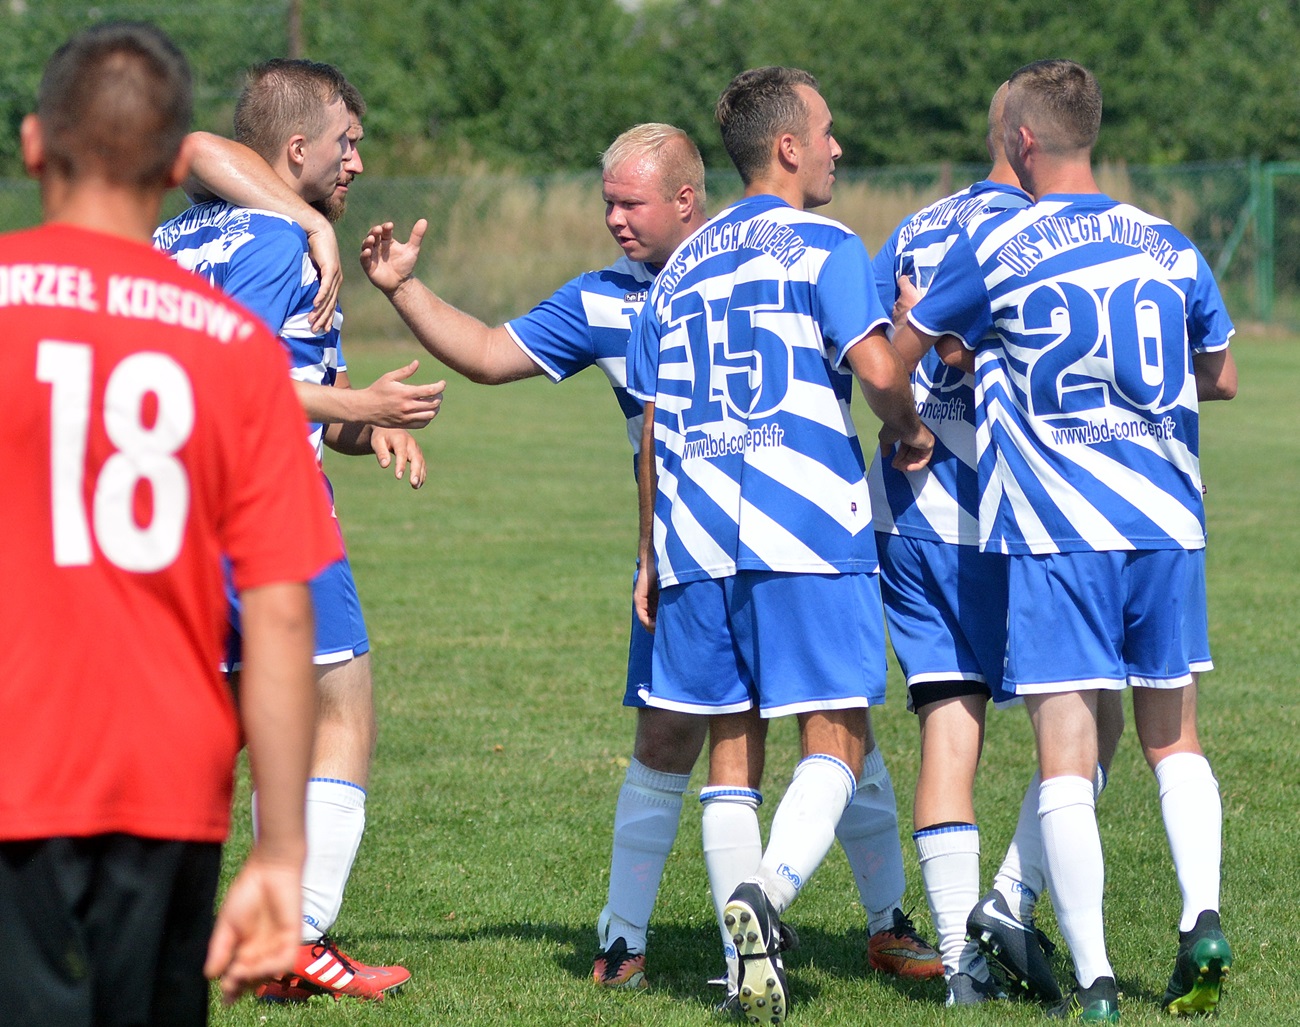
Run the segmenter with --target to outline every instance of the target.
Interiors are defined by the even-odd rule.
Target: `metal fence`
[[[346,278],[343,300],[350,339],[400,336],[405,329],[384,300],[356,269],[355,255],[370,224],[393,220],[403,240],[418,217],[430,221],[417,274],[445,299],[493,323],[516,315],[578,272],[608,264],[617,254],[603,226],[599,177],[590,173],[525,177],[486,173],[426,178],[365,177],[351,191],[348,212],[338,227]],[[1101,189],[1170,220],[1196,242],[1215,271],[1235,320],[1300,330],[1300,165],[1240,161],[1155,168],[1111,165],[1097,169]],[[944,164],[935,166],[837,172],[836,199],[823,212],[850,225],[874,252],[904,215],[983,176],[984,166]],[[0,181],[0,231],[32,225],[39,219],[39,196],[33,182]],[[735,175],[717,174],[709,176],[709,208],[715,210],[740,193]],[[177,194],[164,213],[180,209],[185,200]]]

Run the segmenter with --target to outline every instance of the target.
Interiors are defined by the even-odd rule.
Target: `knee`
[[[707,732],[706,718],[660,710],[643,709],[638,716],[634,755],[638,762],[653,770],[665,773],[690,774],[702,748]]]
[[[373,738],[376,731],[372,684],[368,661],[364,656],[328,669],[318,677],[318,698],[317,715],[318,723],[332,727],[363,731]]]

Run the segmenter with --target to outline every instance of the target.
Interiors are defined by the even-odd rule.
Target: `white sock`
[[[303,942],[315,942],[332,927],[340,912],[345,888],[363,835],[365,823],[365,790],[353,783],[332,779],[313,778],[308,781],[306,796],[306,829],[307,853],[303,871]]]
[[[1039,793],[1039,808],[1044,851],[1059,927],[1073,957],[1079,986],[1090,987],[1099,976],[1115,976],[1106,954],[1102,911],[1104,884],[1104,871],[1101,844],[1095,814],[1095,782],[1089,779],[1075,776],[1062,776],[1042,781]]]
[[[1023,924],[1032,925],[1037,902],[1047,891],[1048,886],[1046,869],[1042,849],[1042,837],[1038,810],[1041,775],[1036,771],[1027,788],[1021,805],[1016,829],[1002,864],[994,878],[994,887],[1005,899],[1011,911]],[[1098,763],[1094,784],[1094,797],[1099,798],[1107,783],[1107,774],[1104,768]]]
[[[1191,930],[1200,912],[1207,909],[1218,911],[1220,896],[1222,809],[1218,784],[1205,757],[1194,753],[1175,753],[1159,761],[1154,770],[1159,789],[1162,814],[1182,898],[1182,910],[1179,929],[1185,932]]]
[[[980,898],[979,830],[975,824],[957,824],[918,831],[913,835],[928,903],[937,934],[938,948],[942,957],[946,976],[971,972],[971,964],[979,952],[975,943],[966,941],[966,920]],[[982,971],[975,975],[987,980],[987,973]]]
[[[601,915],[600,945],[603,950],[616,937],[623,937],[630,952],[645,952],[647,930],[664,868],[677,834],[684,793],[689,783],[689,774],[674,774],[656,771],[632,759],[620,790],[616,808],[607,904]]]
[[[1015,831],[1003,861],[994,879],[994,887],[1005,899],[1011,912],[1025,924],[1032,923],[1037,900],[1046,891],[1047,881],[1042,850],[1042,839],[1039,815],[1039,789],[1041,778],[1036,771],[1023,798]]]
[[[845,809],[834,832],[847,857],[858,888],[862,905],[867,912],[867,931],[869,935],[893,927],[893,911],[901,906],[905,883],[895,796],[889,773],[878,746],[864,757],[862,772],[853,799]]]
[[[726,961],[729,993],[737,991],[738,971],[737,955],[731,933],[722,922],[725,906],[735,888],[757,870],[762,857],[762,839],[756,811],[762,800],[761,792],[743,787],[713,786],[700,789],[699,797],[702,805],[702,838],[704,858]]]
[[[774,814],[767,848],[755,877],[779,914],[787,908],[824,858],[834,841],[836,825],[853,796],[856,785],[856,774],[840,760],[824,754],[813,754],[802,759],[796,767],[791,782]]]

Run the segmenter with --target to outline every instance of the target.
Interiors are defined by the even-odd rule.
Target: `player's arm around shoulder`
[[[304,288],[304,263],[307,259],[306,235],[301,226],[285,218],[258,211],[236,211],[237,227],[230,230],[232,242],[222,287],[227,294],[252,311],[273,331],[280,331],[298,311]]]
[[[216,196],[239,206],[262,209],[282,214],[298,223],[305,231],[312,259],[319,274],[320,285],[313,303],[312,324],[316,331],[326,331],[332,319],[342,281],[341,261],[336,236],[328,219],[304,200],[281,179],[259,154],[241,143],[207,132],[191,132],[188,141],[192,158],[189,176],[182,188],[196,202]]]
[[[427,220],[419,219],[405,244],[395,237],[393,222],[374,225],[363,241],[360,253],[361,267],[373,285],[386,296],[420,343],[430,354],[470,380],[480,384],[501,384],[541,374],[542,370],[517,344],[504,325],[492,327],[446,302],[413,276],[422,241],[428,226]]]

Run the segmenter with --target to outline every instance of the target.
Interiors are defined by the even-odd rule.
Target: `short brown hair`
[[[786,133],[791,133],[806,141],[808,134],[808,109],[795,87],[802,85],[818,90],[817,80],[809,73],[800,69],[774,66],[746,70],[736,76],[721,94],[715,108],[715,116],[720,128],[724,146],[746,186],[766,169],[772,157],[772,147],[777,138]]]
[[[661,123],[643,123],[632,127],[619,135],[604,152],[601,159],[602,171],[607,173],[631,160],[649,159],[656,169],[664,199],[671,199],[682,185],[691,185],[701,209],[705,206],[705,170],[698,148],[684,131],[673,126]]]
[[[46,159],[53,171],[73,180],[90,173],[114,183],[146,188],[164,184],[190,126],[192,114],[192,82],[186,58],[167,35],[151,25],[119,21],[92,27],[71,38],[48,60],[38,91],[37,107]]]
[[[1102,97],[1099,85],[1090,71],[1076,62],[1063,59],[1038,60],[1021,68],[1010,77],[1004,117],[1009,128],[1014,130],[1022,125],[1030,127],[1043,150],[1049,153],[1066,153],[1092,149],[1099,133],[1102,110]]]
[[[357,100],[361,97],[336,67],[321,62],[293,59],[277,58],[257,64],[249,70],[245,86],[237,102],[234,115],[235,138],[255,151],[269,162],[273,162],[286,142],[293,136],[300,134],[310,140],[316,139],[327,126],[327,108],[345,98],[349,89]],[[363,111],[352,111],[360,116]]]
[[[367,105],[360,91],[349,81],[344,78],[340,90],[343,101],[347,110],[359,119],[365,116],[367,112]]]

